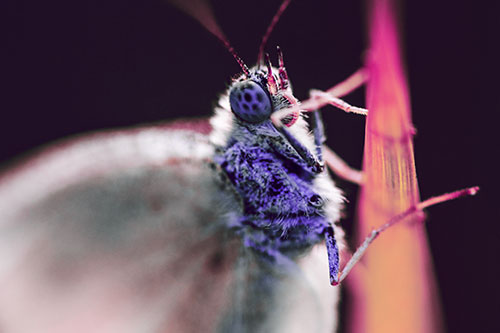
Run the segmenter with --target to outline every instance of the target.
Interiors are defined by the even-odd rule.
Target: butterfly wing
[[[57,145],[3,176],[0,182],[0,281],[4,289],[0,297],[0,329],[4,332],[155,332],[252,331],[260,329],[283,331],[298,321],[322,331],[333,326],[334,288],[328,287],[325,251],[315,250],[301,262],[297,273],[277,271],[244,248],[226,227],[239,215],[239,203],[233,192],[224,190],[218,173],[207,165],[213,150],[205,135],[191,131],[157,127],[101,134]],[[317,274],[318,267],[324,267],[324,272]]]

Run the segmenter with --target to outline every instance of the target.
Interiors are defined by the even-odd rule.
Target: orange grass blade
[[[363,170],[365,177],[358,209],[360,241],[373,229],[379,227],[396,215],[417,204],[420,200],[415,168],[412,138],[414,130],[411,123],[411,114],[408,89],[401,59],[392,0],[372,0],[370,9],[371,13],[369,28],[370,50],[366,66],[370,79],[367,85],[367,104],[369,111],[367,118]],[[350,325],[351,332],[407,332],[431,332],[440,331],[440,307],[435,291],[435,285],[427,240],[423,224],[418,223],[424,214],[409,216],[406,222],[393,227],[383,235],[383,239],[373,243],[363,259],[365,270],[355,268],[356,276],[351,285],[355,288]]]

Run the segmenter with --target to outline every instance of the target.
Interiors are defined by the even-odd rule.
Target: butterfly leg
[[[311,90],[310,93],[311,99],[316,101],[318,108],[322,107],[329,104],[338,108],[348,113],[354,113],[366,116],[368,114],[368,110],[364,108],[353,106],[339,98],[332,96],[328,92],[324,92],[319,90]]]
[[[322,94],[327,94],[329,99],[336,102],[335,106],[337,106],[346,111],[352,110],[361,111],[362,114],[366,114],[365,109],[353,107],[338,98],[348,94],[354,90],[362,86],[368,78],[367,69],[361,68],[344,81],[336,85]],[[328,167],[336,174],[342,178],[351,182],[361,185],[362,183],[362,172],[352,168],[344,161],[332,150],[328,146],[323,147],[324,153],[324,158]],[[315,124],[315,129],[320,128],[324,132],[322,122],[320,126]],[[315,119],[319,115],[319,111],[314,111]],[[313,96],[315,91],[311,91],[311,96]]]
[[[368,79],[368,72],[365,68],[361,68],[354,73],[345,80],[339,83],[325,92],[334,97],[340,98],[348,94],[362,86]]]
[[[321,116],[320,112],[319,110],[315,110],[314,112],[313,110],[313,118],[312,116],[313,124],[313,132],[317,158],[320,163],[323,163],[323,144],[325,143],[326,139],[323,122]]]
[[[325,92],[317,90],[311,90],[310,93],[311,99],[315,100],[323,106],[327,104],[330,104],[339,108],[347,112],[351,112],[366,115],[368,111],[367,109],[352,106],[339,98],[350,93],[364,84],[368,79],[368,74],[367,69],[361,68],[345,80],[342,82],[329,89]]]
[[[277,139],[269,142],[278,153],[289,159],[301,161],[307,169],[316,174],[321,173],[324,169],[324,165],[322,160],[321,160],[311,152],[290,132],[284,127],[277,127],[277,130],[282,134],[286,141]]]
[[[362,172],[352,168],[344,161],[332,150],[327,146],[324,145],[326,138],[324,131],[324,127],[320,112],[318,109],[313,112],[313,132],[316,149],[317,160],[321,163],[326,162],[327,166],[337,175],[346,180],[359,185],[362,184]]]
[[[325,161],[327,166],[337,175],[343,179],[359,185],[363,185],[363,172],[355,169],[351,167],[331,149],[327,146],[324,146],[323,149]]]
[[[358,247],[350,259],[341,271],[336,284],[342,282],[355,265],[362,257],[372,242],[384,231],[396,224],[404,220],[408,217],[422,212],[426,208],[433,205],[455,199],[476,194],[479,189],[477,186],[465,189],[456,191],[428,199],[409,208],[405,211],[393,217],[389,221],[378,228],[374,229],[365,239],[362,244]]]
[[[326,92],[318,90],[310,90],[310,98],[299,104],[294,105],[288,108],[280,110],[272,114],[271,119],[276,126],[282,126],[281,120],[299,111],[302,112],[311,112],[329,104],[337,107],[345,111],[365,115],[367,115],[368,111],[367,109],[353,106],[342,100],[339,98],[362,86],[368,79],[368,73],[366,69],[362,68],[343,81],[326,91]]]
[[[322,106],[330,104],[339,108],[347,112],[357,113],[359,114],[366,115],[368,111],[367,109],[352,106],[339,98],[346,95],[347,95],[364,84],[368,79],[368,74],[367,69],[361,68],[345,80],[342,82],[329,89],[325,92],[317,90],[311,90],[310,93],[311,99],[314,100]]]
[[[329,265],[330,285],[337,285],[339,282],[339,250],[335,239],[333,227],[331,226],[326,227],[324,231],[324,235],[326,242],[327,252]]]

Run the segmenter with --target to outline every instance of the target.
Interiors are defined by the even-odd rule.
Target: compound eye
[[[258,123],[268,119],[272,111],[271,101],[268,95],[260,85],[252,81],[248,80],[246,81],[238,82],[233,85],[230,92],[230,103],[233,113],[242,120],[252,123]]]

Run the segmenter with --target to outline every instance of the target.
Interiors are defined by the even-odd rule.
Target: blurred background
[[[239,67],[223,46],[195,20],[160,0],[138,1],[103,0],[82,2],[18,0],[7,2],[4,22],[7,38],[3,40],[2,65],[3,96],[1,107],[3,119],[0,123],[0,165],[3,170],[44,146],[59,140],[93,131],[142,125],[179,118],[209,117],[218,95],[226,89]],[[478,196],[444,204],[428,210],[427,228],[443,306],[444,319],[449,332],[487,332],[500,331],[497,315],[500,309],[500,205],[497,193],[500,186],[497,157],[500,152],[496,117],[500,111],[498,34],[500,30],[500,4],[484,0],[467,3],[422,0],[403,3],[400,17],[412,100],[417,171],[422,198],[473,185],[482,186]],[[276,62],[276,44],[283,49],[287,68],[296,96],[305,100],[311,88],[326,89],[341,81],[361,66],[366,45],[364,1],[308,1],[292,1],[271,36],[267,50]],[[213,4],[215,16],[226,35],[245,62],[251,66],[255,63],[260,40],[281,1],[244,1],[214,0]],[[361,168],[364,122],[362,117],[326,107],[323,112],[330,146],[354,167]],[[339,180],[350,202],[343,225],[351,235],[357,186]],[[364,93],[363,88],[344,99],[357,106],[364,106]]]

